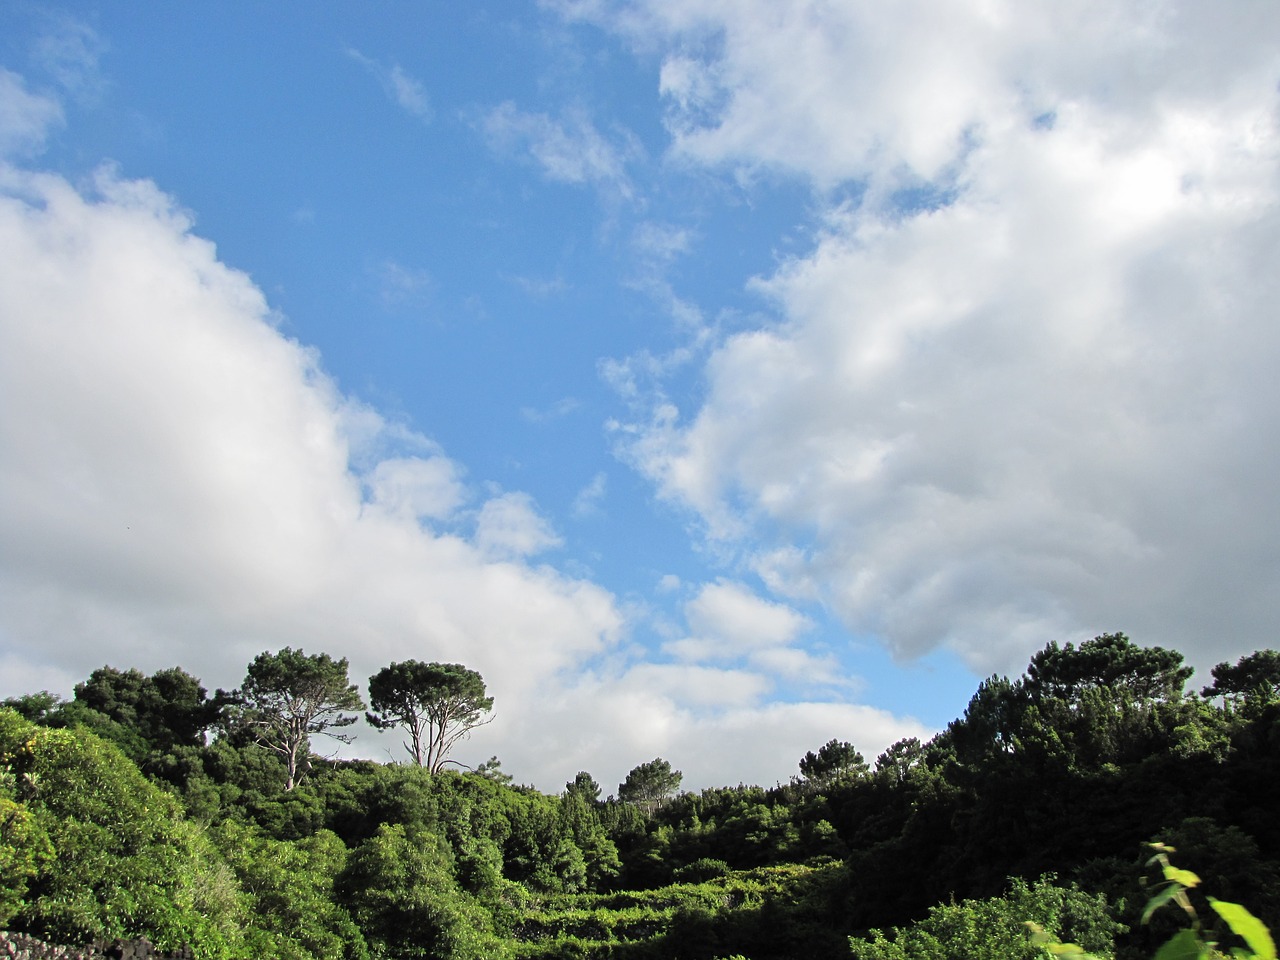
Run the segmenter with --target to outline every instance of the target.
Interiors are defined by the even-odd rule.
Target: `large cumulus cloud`
[[[157,186],[105,167],[82,184],[26,167],[0,169],[0,696],[50,689],[62,694],[102,663],[153,670],[179,663],[212,686],[237,686],[251,657],[286,645],[348,657],[357,683],[393,659],[460,661],[482,672],[497,703],[497,720],[458,754],[471,763],[497,752],[515,776],[552,790],[584,768],[611,785],[633,765],[661,753],[686,769],[689,786],[784,777],[803,751],[839,732],[872,749],[923,730],[917,722],[848,703],[769,704],[770,679],[757,668],[656,664],[627,637],[633,621],[607,589],[554,567],[560,536],[529,495],[476,482],[432,440],[342,393],[312,350],[282,335],[265,297],[248,276],[220,262],[214,244],[195,233],[191,216]],[[43,126],[58,119],[55,101],[30,95],[13,124],[25,149],[37,147]],[[401,756],[397,739],[363,733],[356,750],[385,759]],[[712,635],[731,626],[713,608],[698,621]]]
[[[0,202],[0,419],[1,535],[6,545],[0,579],[9,677],[23,660],[37,658],[78,676],[103,659],[153,667],[176,661],[230,686],[253,653],[286,644],[351,654],[357,675],[393,658],[463,659],[485,672],[497,690],[519,703],[541,679],[612,644],[622,624],[610,594],[594,584],[565,577],[546,566],[493,557],[494,512],[501,513],[507,536],[544,529],[528,501],[508,496],[469,505],[458,467],[426,439],[393,425],[336,391],[311,351],[279,334],[260,293],[246,276],[219,263],[213,245],[191,234],[187,217],[153,186],[102,171],[88,197],[58,177],[7,170]],[[554,541],[526,534],[513,556],[533,553]]]
[[[822,598],[856,631],[873,633],[904,657],[947,644],[979,671],[1018,670],[1037,645],[1115,628],[1187,651],[1200,664],[1270,643],[1277,612],[1279,514],[1273,509],[1280,444],[1274,369],[1280,354],[1274,319],[1280,242],[1278,98],[1280,9],[1259,4],[1111,3],[1049,8],[1016,4],[708,3],[581,4],[572,8],[664,52],[661,79],[675,159],[752,176],[768,170],[808,179],[824,214],[810,250],[754,282],[777,320],[721,339],[705,363],[705,395],[684,406],[667,395],[620,434],[626,453],[669,498],[694,509],[708,538],[737,551],[779,594]]]

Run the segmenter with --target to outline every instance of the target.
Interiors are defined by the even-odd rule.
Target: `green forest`
[[[40,691],[9,699],[0,710],[0,927],[64,944],[142,935],[166,950],[190,944],[199,960],[390,960],[394,958],[596,958],[947,960],[1091,955],[1120,958],[1226,955],[1267,956],[1265,929],[1280,923],[1280,654],[1267,649],[1219,666],[1197,683],[1180,653],[1109,633],[1082,644],[1048,645],[1017,678],[993,676],[980,684],[962,715],[929,741],[904,740],[869,758],[839,734],[805,754],[788,784],[681,791],[682,773],[661,757],[638,763],[622,784],[606,789],[584,770],[555,795],[512,783],[496,757],[472,771],[450,761],[453,744],[484,726],[494,705],[479,674],[460,664],[393,662],[359,688],[342,659],[287,648],[255,658],[238,690],[210,692],[180,666],[154,673],[104,666],[77,685],[70,701]],[[394,731],[405,743],[404,763],[325,759],[333,740],[350,740],[358,724]]]

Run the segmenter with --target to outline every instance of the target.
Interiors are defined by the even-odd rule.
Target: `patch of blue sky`
[[[938,210],[954,203],[960,194],[955,183],[921,182],[892,192],[888,206],[891,212],[897,218],[904,219]]]
[[[532,13],[505,7],[438,5],[425,14],[406,9],[371,18],[337,6],[314,18],[299,4],[269,8],[166,6],[162,15],[109,8],[93,12],[106,82],[92,107],[67,100],[67,135],[55,135],[41,164],[81,181],[106,157],[127,177],[149,178],[195,216],[195,234],[216,241],[221,261],[248,273],[265,294],[285,333],[314,348],[340,389],[438,445],[460,467],[474,507],[502,490],[528,492],[562,540],[542,557],[560,570],[600,583],[633,613],[630,641],[660,662],[662,643],[684,630],[683,607],[705,583],[724,576],[769,594],[732,554],[703,544],[691,514],[658,498],[650,482],[617,456],[607,422],[646,416],[601,377],[601,362],[644,354],[671,359],[642,389],[675,402],[686,418],[702,404],[706,352],[732,333],[785,321],[749,283],[812,251],[825,209],[862,200],[863,184],[848,182],[817,198],[802,179],[762,170],[737,178],[672,160],[658,90],[658,65],[586,25],[556,26]],[[819,606],[800,607],[816,626],[801,645],[860,683],[776,679],[772,698],[856,700],[941,725],[963,706],[972,684],[965,670],[911,667],[937,716],[895,699],[895,668],[877,643],[851,644],[845,628]],[[905,214],[943,200],[925,184],[893,198]],[[430,521],[438,529],[465,531],[466,518]],[[29,62],[33,87],[58,82]],[[600,151],[580,164],[573,150]]]
[[[932,729],[941,730],[951,721],[961,716],[981,680],[951,651],[941,647],[911,661],[896,660],[880,640],[872,638],[851,644],[847,630],[838,625],[833,628],[832,651],[848,676],[856,678],[856,701],[900,715],[911,716]]]
[[[1055,127],[1057,120],[1057,112],[1051,110],[1039,114],[1032,118],[1032,127],[1039,130],[1051,130]]]

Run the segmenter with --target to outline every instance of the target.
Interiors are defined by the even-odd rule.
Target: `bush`
[[[935,906],[922,921],[904,928],[895,928],[888,934],[872,929],[869,938],[850,938],[850,945],[857,960],[950,960],[959,956],[972,960],[1043,960],[1043,949],[1028,938],[1026,922],[1033,921],[1055,938],[1074,941],[1096,955],[1112,956],[1115,936],[1127,928],[1110,918],[1105,897],[1087,894],[1075,887],[1057,887],[1052,876],[1045,876],[1031,885],[1021,880],[1012,880],[1008,893],[1001,897]]]
[[[727,875],[729,871],[729,865],[723,860],[713,858],[703,857],[676,869],[674,873],[674,879],[679,882],[690,883],[698,883]]]
[[[241,903],[236,882],[203,832],[184,818],[179,802],[144,778],[135,765],[115,746],[82,729],[50,729],[28,722],[12,709],[0,709],[0,772],[12,825],[0,838],[0,864],[29,878],[19,903],[10,903],[10,928],[61,942],[147,937],[164,950],[190,944],[201,957],[224,957],[238,945]]]

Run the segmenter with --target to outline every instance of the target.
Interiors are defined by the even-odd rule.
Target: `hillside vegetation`
[[[838,735],[799,760],[790,783],[678,792],[681,776],[662,757],[640,764],[610,797],[586,770],[555,796],[510,783],[496,758],[470,773],[446,765],[449,738],[482,724],[491,704],[479,675],[457,664],[394,664],[380,674],[369,722],[414,731],[408,763],[326,762],[314,751],[323,737],[344,737],[364,704],[342,660],[286,650],[256,658],[241,690],[210,694],[178,667],[151,675],[104,666],[79,685],[71,702],[39,692],[9,700],[0,711],[0,926],[64,943],[144,935],[165,948],[191,944],[201,959],[380,960],[384,958],[655,958],[779,960],[1035,957],[1066,940],[1097,956],[1148,957],[1178,926],[1162,911],[1143,924],[1150,841],[1162,841],[1216,897],[1245,903],[1267,927],[1280,923],[1280,823],[1274,801],[1280,767],[1280,655],[1266,650],[1214,669],[1210,683],[1194,691],[1181,654],[1114,635],[1038,652],[1022,677],[984,680],[962,715],[930,741],[902,740],[871,761]],[[1037,942],[1027,936],[1026,920],[1044,930]],[[1199,893],[1178,891],[1194,908]]]

